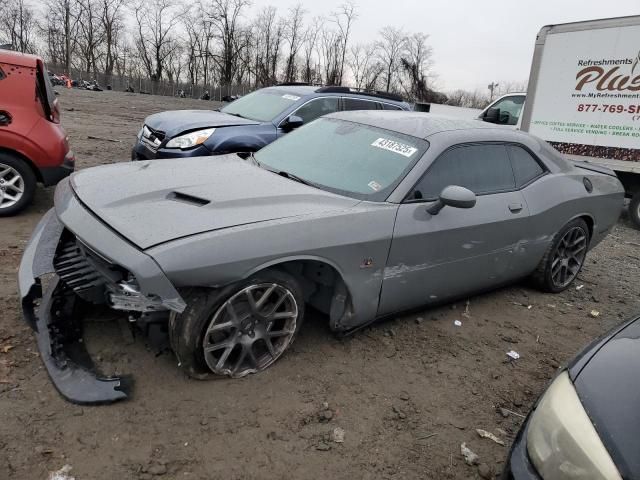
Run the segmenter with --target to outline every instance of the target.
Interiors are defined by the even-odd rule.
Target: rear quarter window
[[[345,97],[347,98],[343,98],[344,106],[344,111],[369,110],[377,110],[378,106],[377,102],[362,99]]]
[[[544,170],[537,160],[526,150],[520,146],[510,145],[507,148],[512,164],[516,182],[516,187],[519,188],[529,183],[544,173]]]

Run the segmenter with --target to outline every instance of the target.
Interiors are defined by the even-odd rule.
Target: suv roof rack
[[[399,95],[387,92],[378,91],[374,91],[349,87],[341,86],[326,86],[316,90],[316,93],[352,93],[369,96],[401,102],[404,101],[403,97]]]
[[[304,82],[280,82],[282,83],[278,83],[274,86],[314,86],[310,83]]]

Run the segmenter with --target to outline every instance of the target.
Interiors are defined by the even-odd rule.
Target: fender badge
[[[361,263],[360,268],[362,269],[369,268],[373,267],[373,258],[365,258]]]

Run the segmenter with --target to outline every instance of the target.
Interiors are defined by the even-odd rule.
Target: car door
[[[527,208],[521,192],[516,189],[513,170],[504,144],[461,144],[447,150],[436,159],[410,193],[406,201],[399,207],[390,251],[384,274],[379,310],[380,316],[449,299],[498,285],[514,277],[509,268],[513,251],[526,230]],[[427,209],[445,187],[451,185],[459,185],[470,189],[477,195],[475,207],[468,209],[445,207],[436,215],[428,214]]]
[[[328,97],[317,97],[307,102],[291,113],[287,118],[290,116],[296,116],[300,117],[305,125],[321,116],[336,112],[340,109],[340,102],[339,97]],[[278,130],[278,136],[281,136],[289,132],[280,126],[286,119],[280,123]]]

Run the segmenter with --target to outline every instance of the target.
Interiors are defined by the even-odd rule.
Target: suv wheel
[[[0,153],[0,217],[15,215],[29,205],[33,199],[35,192],[37,181],[33,172],[29,166],[23,161],[14,157],[4,153]]]

